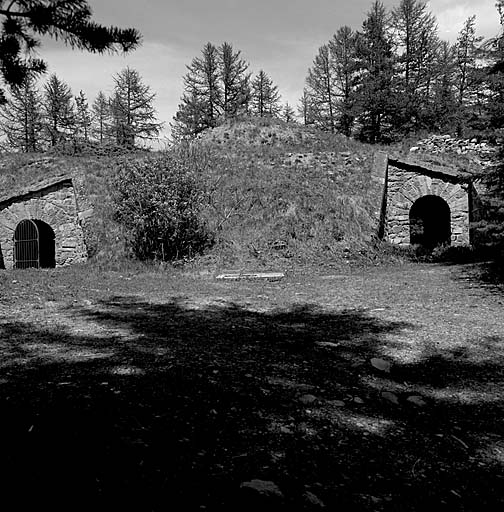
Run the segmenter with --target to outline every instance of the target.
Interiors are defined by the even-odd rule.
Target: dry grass
[[[377,212],[380,208],[381,192],[370,176],[374,152],[379,148],[363,145],[339,135],[332,135],[301,126],[273,120],[248,120],[225,124],[206,134],[196,146],[198,157],[207,164],[207,171],[200,175],[208,190],[207,201],[202,206],[202,215],[216,236],[214,248],[196,263],[211,268],[223,265],[269,267],[281,264],[286,267],[317,263],[321,264],[374,258],[376,254],[372,241],[378,226]],[[91,156],[71,157],[40,155],[2,155],[0,170],[0,196],[18,191],[28,183],[32,183],[65,173],[77,177],[86,198],[95,208],[95,215],[88,230],[90,254],[103,266],[109,264],[116,268],[127,255],[124,233],[113,217],[111,177],[115,171],[116,158]],[[140,153],[125,158],[142,158]]]
[[[212,253],[218,264],[268,266],[282,264],[287,266],[341,261],[345,253],[355,255],[362,251],[373,252],[370,245],[378,226],[377,212],[381,199],[379,187],[371,179],[373,155],[377,148],[372,148],[341,136],[328,134],[300,126],[269,120],[249,120],[242,122],[225,124],[205,134],[197,146],[209,155],[212,162],[208,170],[209,202],[205,207],[204,214],[210,226],[217,234],[217,243]]]
[[[161,272],[138,267],[130,272],[104,272],[87,265],[53,271],[9,271],[0,273],[0,335],[2,480],[5,500],[14,495],[19,509],[50,504],[52,509],[105,509],[166,510],[180,503],[183,510],[268,509],[282,510],[313,509],[306,499],[307,490],[323,501],[328,509],[372,511],[391,510],[499,510],[504,504],[504,440],[502,434],[504,365],[504,289],[480,281],[480,266],[445,266],[424,264],[331,274],[291,273],[283,282],[217,282],[207,273]],[[254,503],[240,494],[240,483],[255,478],[274,481],[284,493],[284,503]],[[369,363],[376,356],[391,362],[391,373],[379,372]],[[411,396],[422,397],[424,407],[408,401]],[[382,392],[393,393],[399,404],[391,403]]]

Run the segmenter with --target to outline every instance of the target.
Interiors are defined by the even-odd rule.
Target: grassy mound
[[[211,228],[217,233],[216,243],[211,256],[226,264],[245,264],[274,265],[285,259],[293,263],[325,263],[369,252],[378,224],[377,214],[381,198],[381,188],[371,177],[373,158],[376,149],[356,142],[339,135],[331,135],[306,127],[274,120],[247,120],[236,123],[228,123],[206,133],[196,144],[199,149],[206,151],[212,164],[208,170],[208,202],[204,212]]]
[[[381,199],[381,187],[371,176],[373,156],[377,148],[364,145],[338,135],[332,135],[299,125],[273,120],[246,119],[227,123],[207,132],[192,144],[191,150],[199,160],[198,169],[207,192],[200,212],[215,237],[213,247],[196,263],[213,267],[265,267],[328,263],[373,257],[374,238],[378,223],[377,214]],[[64,157],[41,155],[3,155],[0,160],[0,196],[13,195],[27,185],[65,174],[74,176],[79,198],[94,207],[95,214],[87,228],[89,254],[97,261],[118,261],[128,254],[122,227],[114,221],[113,179],[116,169],[117,157],[92,156]],[[141,154],[121,158],[143,158]]]

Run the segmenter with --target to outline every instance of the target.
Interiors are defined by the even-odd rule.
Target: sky
[[[242,52],[242,56],[250,65],[250,71],[254,74],[263,68],[279,88],[283,101],[295,107],[302,93],[306,74],[320,46],[326,43],[341,26],[347,25],[356,30],[360,29],[372,0],[142,0],[90,0],[94,20],[102,24],[137,28],[142,35],[142,46],[130,54],[98,55],[72,50],[58,42],[45,40],[39,54],[48,64],[48,74],[55,73],[71,87],[74,95],[83,89],[91,104],[100,89],[109,95],[113,87],[112,76],[128,66],[138,71],[144,81],[156,94],[155,105],[160,120],[166,123],[161,140],[169,134],[169,125],[177,109],[183,90],[182,78],[186,73],[186,67],[209,40],[217,46],[226,41]],[[494,0],[429,0],[428,6],[437,19],[441,38],[454,42],[463,23],[470,15],[476,14],[478,34],[488,38],[497,35],[500,27]],[[385,6],[392,9],[400,0],[382,0]]]

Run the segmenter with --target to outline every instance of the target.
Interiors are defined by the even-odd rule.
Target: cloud
[[[439,29],[439,34],[442,39],[446,39],[453,43],[467,18],[476,14],[476,22],[477,34],[487,38],[495,36],[499,31],[499,16],[495,4],[495,0],[479,0],[476,2],[473,0],[431,0],[428,4],[430,8],[437,18]]]

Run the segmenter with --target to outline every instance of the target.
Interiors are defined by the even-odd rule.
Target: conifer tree
[[[389,29],[389,17],[383,4],[376,0],[372,5],[363,24],[363,31],[359,34],[358,49],[358,56],[361,75],[359,86],[356,92],[356,100],[361,128],[361,137],[369,142],[374,143],[383,141],[384,135],[384,128],[390,128],[392,117],[394,113],[396,102],[393,85],[394,73],[394,60],[393,47]]]
[[[184,92],[172,126],[172,134],[179,138],[191,138],[208,128],[215,127],[221,113],[220,107],[223,103],[222,96],[221,74],[219,54],[217,48],[209,41],[202,49],[201,56],[195,57],[187,68],[189,72],[183,77],[184,87]]]
[[[197,94],[195,90],[184,94],[181,99],[181,102],[171,124],[171,140],[176,143],[186,140],[190,140],[200,133],[209,128],[205,114],[205,103]]]
[[[283,121],[287,122],[287,123],[296,121],[296,115],[294,110],[288,102],[286,102],[282,108],[281,110],[280,117]]]
[[[480,53],[480,44],[483,38],[476,36],[476,16],[470,16],[465,22],[458,36],[456,46],[457,82],[457,99],[459,111],[458,115],[457,132],[460,137],[463,136],[471,113],[471,108],[474,104],[474,97],[477,89],[481,82],[482,74],[477,65],[477,58]]]
[[[264,70],[260,70],[253,80],[252,83],[251,106],[251,113],[256,116],[261,117],[274,117],[278,116],[281,110],[280,99],[278,88]]]
[[[298,113],[301,118],[304,125],[309,125],[313,124],[313,120],[314,118],[313,114],[312,99],[310,93],[306,87],[303,90],[303,94],[299,101],[298,109]]]
[[[494,165],[485,172],[483,180],[487,188],[487,201],[485,205],[486,214],[477,227],[480,235],[485,243],[491,245],[496,249],[495,259],[504,278],[504,148],[501,143]],[[495,109],[491,126],[496,137],[502,138],[504,123],[504,118],[498,114],[504,111],[502,102],[500,106],[493,101],[504,98],[504,0],[498,0],[496,5],[500,19],[501,30],[498,36],[491,40],[493,64],[490,69],[490,84],[495,95],[490,104],[490,109]]]
[[[429,118],[428,124],[433,130],[442,132],[451,131],[456,123],[457,109],[458,111],[455,87],[455,54],[454,47],[445,41],[441,41],[438,50],[435,61],[435,70],[432,88],[432,99],[430,109],[430,113],[426,113]]]
[[[241,51],[234,51],[231,44],[224,42],[218,50],[220,62],[219,63],[220,67],[221,87],[222,92],[221,99],[221,107],[222,115],[227,118],[235,116],[246,111],[250,97],[250,88],[249,83],[248,64],[240,57]]]
[[[137,47],[140,42],[140,34],[134,29],[123,29],[101,26],[92,20],[92,12],[87,0],[11,0],[0,2],[0,16],[3,20],[0,31],[0,71],[6,84],[13,86],[23,85],[28,75],[45,72],[46,65],[42,60],[34,56],[34,50],[40,46],[40,37],[47,36],[61,41],[73,48],[99,53],[121,50],[126,52]],[[6,100],[0,88],[0,102]]]
[[[437,33],[437,23],[433,14],[428,11],[426,3],[420,0],[401,0],[399,4],[392,12],[392,26],[398,51],[397,61],[398,82],[396,86],[401,94],[397,94],[398,106],[395,118],[397,131],[410,131],[425,127],[425,120],[431,95],[435,69],[435,61],[439,45],[439,39]]]
[[[42,113],[42,100],[34,79],[28,76],[23,85],[12,87],[10,96],[5,104],[0,107],[0,112],[1,126],[6,136],[10,147],[25,152],[37,152],[41,147]]]
[[[111,131],[111,113],[110,102],[103,92],[100,90],[92,105],[92,130],[93,138],[102,143],[109,140]]]
[[[333,75],[334,93],[337,99],[336,107],[338,114],[338,126],[340,131],[348,137],[351,133],[355,115],[354,103],[355,101],[355,93],[358,82],[359,72],[357,54],[357,36],[350,27],[346,26],[340,28],[329,42],[329,46],[331,57],[331,63],[333,70]]]
[[[311,105],[313,118],[314,123],[320,128],[334,133],[336,129],[337,98],[335,92],[335,79],[334,68],[329,50],[329,46],[326,44],[320,48],[311,68],[309,69],[306,84],[312,101]]]
[[[152,93],[150,87],[144,84],[138,71],[127,67],[113,77],[115,83],[113,96],[110,104],[113,122],[113,130],[118,144],[129,148],[134,148],[137,139],[151,139],[159,133],[163,123],[158,122],[154,105],[155,93]]]
[[[85,93],[81,90],[77,96],[75,96],[75,130],[74,135],[77,140],[82,139],[80,140],[88,141],[90,137],[90,131],[92,123],[92,118],[87,99]]]
[[[218,48],[213,44],[209,42],[203,48],[200,55],[192,60],[183,79],[184,91],[171,127],[174,140],[189,139],[208,128],[215,127],[220,119],[233,117],[248,112],[251,98],[250,77],[248,70],[248,65],[241,57],[241,51],[235,51],[230,43],[225,42]]]
[[[44,128],[46,135],[48,144],[53,147],[59,143],[67,139],[73,131],[75,126],[75,113],[72,101],[72,91],[68,85],[53,74],[49,78],[44,87],[44,109],[45,119]]]

